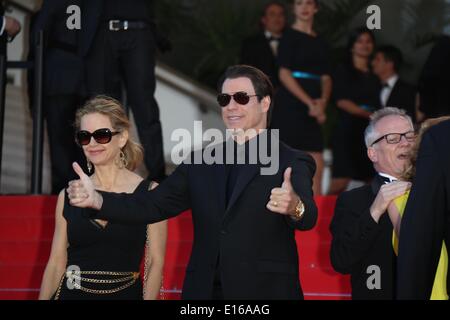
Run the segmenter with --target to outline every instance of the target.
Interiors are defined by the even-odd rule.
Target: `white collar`
[[[383,173],[379,172],[378,174],[381,176],[386,178],[390,180],[390,182],[396,181],[399,180],[399,179],[390,175]]]
[[[273,39],[279,39],[280,37],[281,36],[276,36],[271,33],[270,31],[266,30],[265,29],[264,34],[267,39],[275,38]]]
[[[389,78],[386,82],[389,86],[389,88],[393,88],[397,82],[399,78],[398,74],[395,74]]]

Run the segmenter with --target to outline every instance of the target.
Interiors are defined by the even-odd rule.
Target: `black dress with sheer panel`
[[[144,253],[146,241],[146,225],[126,225],[109,222],[104,226],[90,217],[89,210],[72,206],[68,202],[66,192],[63,215],[67,223],[67,234],[69,246],[67,250],[67,269],[52,299],[70,300],[143,300],[143,288],[140,273],[139,275],[140,266]],[[150,181],[144,180],[137,187],[135,192],[146,192],[149,188]]]

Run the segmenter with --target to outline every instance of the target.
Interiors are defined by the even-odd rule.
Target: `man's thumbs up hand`
[[[298,204],[300,200],[299,196],[295,192],[292,185],[291,180],[292,168],[290,167],[285,170],[284,174],[283,181],[281,188],[276,188],[272,189],[270,199],[266,206],[270,211],[281,214],[295,216],[295,209]]]

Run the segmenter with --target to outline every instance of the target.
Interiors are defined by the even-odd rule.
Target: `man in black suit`
[[[266,131],[272,102],[273,88],[267,76],[257,69],[249,66],[234,66],[227,70],[218,87],[221,92],[217,99],[222,108],[222,117],[233,138],[213,149],[206,149],[201,153],[193,155],[153,191],[133,195],[101,193],[95,192],[91,181],[75,164],[74,167],[81,179],[71,182],[68,191],[71,204],[80,207],[90,207],[101,211],[92,210],[96,217],[118,222],[151,223],[173,217],[190,208],[194,225],[194,240],[191,256],[187,267],[182,296],[187,299],[302,299],[303,295],[299,280],[299,268],[295,234],[295,230],[308,230],[314,226],[317,218],[317,209],[313,199],[312,182],[315,166],[311,157],[303,152],[293,150],[277,140],[276,136]],[[273,165],[277,163],[274,173],[263,173],[263,161],[250,161],[268,147]],[[245,157],[243,162],[229,161],[218,155],[224,151],[228,154],[230,146],[237,149],[235,156],[244,150]],[[209,164],[202,156],[211,152],[217,156],[213,164]],[[257,142],[258,154],[253,148]],[[200,156],[201,161],[191,162]]]
[[[430,53],[428,58],[424,65],[419,81],[420,101],[420,111],[424,114],[425,118],[433,118],[448,115],[450,115],[450,58],[450,35],[442,35],[436,42]]]
[[[241,63],[253,66],[261,70],[268,75],[273,84],[275,89],[279,86],[278,69],[276,61],[278,45],[286,23],[285,8],[283,4],[277,1],[270,1],[265,7],[260,21],[262,28],[261,32],[244,40],[241,52]]]
[[[389,106],[396,107],[406,110],[407,114],[415,121],[416,117],[416,104],[417,90],[411,85],[399,78],[399,71],[403,62],[403,57],[401,51],[396,47],[388,45],[379,47],[375,52],[375,56],[372,62],[373,71],[378,77],[382,83],[382,87],[380,93],[380,98],[381,106],[385,107]]]
[[[333,236],[330,255],[333,267],[338,272],[351,275],[352,298],[356,300],[389,299],[395,298],[395,268],[396,259],[392,243],[393,225],[397,225],[398,218],[388,211],[388,207],[395,198],[404,194],[411,187],[408,182],[398,181],[408,163],[408,155],[415,137],[413,124],[409,116],[402,110],[396,108],[388,107],[375,112],[372,116],[371,121],[365,133],[365,139],[368,150],[368,155],[378,174],[371,184],[341,194],[337,200],[334,216],[331,223],[330,229]]]
[[[423,136],[416,164],[416,175],[402,221],[401,228],[401,235],[399,245],[398,270],[398,299],[419,299],[426,300],[430,299],[435,276],[443,241],[445,241],[447,251],[450,246],[450,150],[448,140],[450,136],[450,121],[445,121],[429,129]],[[450,278],[447,274],[447,288],[449,288]]]
[[[82,15],[83,27],[80,33],[81,44],[80,51],[81,56],[85,58],[86,68],[86,83],[89,95],[106,94],[121,100],[121,81],[125,86],[127,97],[127,102],[133,113],[140,141],[144,148],[144,161],[149,173],[148,179],[160,181],[165,178],[165,166],[163,149],[162,130],[159,115],[159,108],[154,96],[156,84],[155,75],[155,60],[157,45],[157,39],[154,20],[154,1],[148,0],[83,0]]]
[[[84,157],[80,148],[75,143],[73,126],[76,109],[83,103],[84,89],[83,72],[84,64],[78,53],[78,29],[68,29],[67,22],[69,16],[66,12],[68,7],[72,5],[80,5],[81,0],[45,0],[40,10],[33,19],[30,36],[30,49],[34,48],[39,31],[44,31],[45,39],[44,46],[45,50],[43,78],[43,104],[49,140],[52,180],[52,194],[58,194],[67,184],[71,180],[75,178],[71,167],[72,161],[82,161]],[[30,55],[31,60],[33,56],[32,49]]]
[[[4,16],[4,8],[3,3],[0,3],[0,59],[2,59],[4,67],[0,76],[2,77],[4,86],[0,90],[2,91],[0,95],[1,99],[3,99],[2,104],[4,104],[6,83],[6,72],[7,50],[7,44],[8,40],[12,40],[21,30],[21,26],[19,22],[15,18],[7,16]],[[0,121],[4,121],[1,118]],[[0,133],[0,137],[2,136]]]

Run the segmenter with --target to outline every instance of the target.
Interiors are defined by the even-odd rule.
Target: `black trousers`
[[[165,168],[163,150],[162,131],[159,116],[159,108],[154,97],[155,87],[155,56],[156,46],[153,34],[151,29],[147,29],[119,31],[109,31],[106,24],[102,24],[99,28],[92,48],[86,60],[87,87],[89,95],[104,94],[110,95],[116,98],[120,98],[120,83],[124,82],[127,93],[127,101],[133,113],[140,140],[144,148],[144,159],[150,179],[159,181],[165,177]]]
[[[62,189],[66,188],[69,181],[78,178],[72,167],[72,162],[77,161],[82,168],[86,168],[86,161],[81,148],[75,143],[74,136],[75,130],[73,125],[74,123],[76,110],[82,101],[80,97],[76,95],[53,95],[44,97],[44,108],[50,147],[51,168],[52,178],[52,194],[58,194]]]

